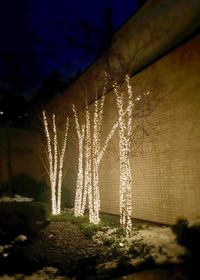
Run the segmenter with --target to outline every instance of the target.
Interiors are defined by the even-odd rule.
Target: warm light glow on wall
[[[61,212],[61,199],[62,187],[63,173],[63,169],[64,157],[66,149],[66,145],[69,123],[69,119],[67,118],[66,122],[64,139],[61,151],[59,154],[58,150],[59,151],[56,122],[55,114],[53,114],[52,121],[52,134],[50,134],[50,130],[45,110],[44,112],[43,110],[43,120],[45,131],[46,138],[47,142],[47,156],[48,162],[47,171],[48,173],[51,190],[51,195],[52,213],[53,215],[60,214]]]

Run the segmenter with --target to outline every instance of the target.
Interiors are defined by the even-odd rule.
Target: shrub
[[[112,220],[113,219],[108,217],[102,216],[101,218],[101,222],[97,225],[90,223],[89,222],[88,214],[81,217],[75,217],[73,213],[74,212],[69,210],[63,212],[59,215],[54,216],[54,215],[51,216],[51,220],[53,221],[60,222],[69,221],[78,226],[82,231],[87,238],[91,238],[94,235],[100,230],[105,229],[103,228],[113,227],[117,225],[116,221]]]
[[[51,221],[57,222],[61,222],[72,221],[73,217],[73,213],[69,211],[64,211],[66,212],[61,212],[61,214],[57,215],[52,215],[51,213],[50,217]]]
[[[47,205],[43,203],[37,202],[2,202],[0,205],[0,230],[5,232],[5,236],[10,237],[14,237],[19,234],[33,234],[37,232],[41,226],[41,221],[46,221],[49,215],[49,209]]]
[[[42,196],[42,201],[44,201],[43,197],[47,196],[46,191],[47,193],[47,188],[44,183],[40,182],[38,182],[32,178],[26,175],[22,174],[14,177],[12,181],[12,190],[13,194],[17,194],[28,197],[31,197],[38,201],[39,199],[40,201]]]
[[[172,226],[172,229],[173,231],[176,235],[177,242],[181,245],[185,246],[189,251],[191,255],[195,262],[199,262],[200,252],[200,220],[198,220],[192,223],[193,224],[189,223],[186,219],[180,219],[178,220],[177,220],[176,224]]]
[[[176,223],[177,224],[172,225],[172,231],[176,234],[176,238],[177,242],[181,245],[184,245],[185,247],[185,243],[187,242],[188,223],[188,221],[184,219],[178,219]]]
[[[3,184],[1,181],[0,186],[0,196],[4,193],[6,192],[7,188],[7,183],[4,182]]]
[[[86,215],[82,217],[75,217],[73,216],[71,220],[72,222],[73,223],[77,225],[83,232],[86,237],[89,238],[90,238],[96,234],[97,232],[110,227],[113,228],[115,224],[116,226],[116,222],[110,219],[103,217],[102,216],[101,221],[100,223],[96,225],[91,223],[89,223],[89,220],[88,215]]]
[[[14,177],[13,178],[11,184],[11,192],[13,193],[9,193],[9,182],[5,182],[0,184],[0,195],[6,194],[10,196],[11,195],[17,194],[21,196],[30,197],[37,201],[46,202],[48,202],[50,198],[50,188],[45,183],[41,182],[39,182],[28,176],[24,174],[21,174]]]

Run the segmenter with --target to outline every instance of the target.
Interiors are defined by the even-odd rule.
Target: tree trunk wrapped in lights
[[[69,124],[69,120],[67,117],[65,128],[64,140],[63,143],[60,155],[59,156],[59,160],[58,177],[57,195],[57,214],[60,214],[61,212],[61,204],[62,190],[63,172],[63,166],[65,154],[66,148],[67,139]]]
[[[105,98],[105,94],[104,91],[99,103],[97,99],[94,104],[95,110],[94,108],[93,128],[93,189],[94,207],[94,211],[93,222],[96,224],[100,223],[99,222],[100,200],[99,185],[99,171],[100,159],[99,157],[101,145],[101,138],[100,140],[101,134],[101,129],[102,125],[103,113]]]
[[[86,106],[85,124],[86,122],[85,133],[85,149],[80,149],[80,146],[82,146],[83,137],[80,137],[80,124],[79,126],[77,115],[74,106],[74,113],[79,144],[79,161],[82,157],[80,153],[82,153],[85,167],[85,172],[83,172],[83,165],[79,165],[78,175],[77,180],[76,195],[75,202],[75,210],[74,212],[76,216],[80,216],[84,214],[86,206],[87,199],[88,197],[89,215],[89,221],[95,224],[98,224],[100,220],[99,216],[100,206],[99,176],[99,169],[101,161],[111,139],[118,126],[117,122],[112,128],[106,139],[104,144],[101,149],[101,130],[103,118],[103,113],[105,98],[106,87],[104,86],[103,94],[100,100],[96,100],[94,104],[93,128],[91,131],[91,124],[89,108]],[[82,183],[84,180],[84,187],[81,187],[79,183],[79,174],[82,174]],[[81,211],[78,209],[82,209]],[[82,207],[79,206],[82,205]]]
[[[47,118],[46,113],[47,112],[43,111],[43,121],[45,130],[45,134],[47,142],[47,156],[48,162],[47,171],[48,173],[51,190],[51,196],[52,212],[53,216],[61,213],[61,199],[62,189],[63,171],[64,155],[65,157],[66,145],[67,138],[69,123],[69,119],[67,118],[66,122],[64,138],[63,144],[60,153],[58,152],[59,150],[57,133],[56,122],[55,114],[53,114],[52,125],[52,134],[50,134],[50,131]]]
[[[83,162],[84,154],[83,156],[84,151],[83,147],[84,145],[85,129],[85,125],[80,126],[76,110],[75,106],[73,104],[73,109],[76,127],[77,134],[78,138],[79,156],[78,161],[78,171],[76,189],[75,199],[74,214],[76,217],[81,216],[83,215],[82,210],[83,190],[84,188],[84,175]]]
[[[82,209],[82,213],[84,214],[86,206],[87,199],[88,199],[89,213],[89,218],[92,223],[93,217],[93,198],[92,179],[92,142],[91,135],[90,118],[90,114],[89,109],[87,106],[85,111],[86,115],[86,126],[85,145],[85,154],[84,152],[85,160],[85,164],[84,183],[83,198]]]
[[[119,145],[120,167],[120,223],[124,228],[129,229],[132,227],[131,217],[132,211],[132,179],[130,165],[129,154],[130,156],[131,141],[133,121],[132,117],[133,113],[133,108],[134,104],[132,99],[132,89],[130,83],[130,79],[128,75],[126,75],[126,81],[128,97],[128,106],[126,110],[124,107],[124,97],[117,84],[114,84],[114,90],[116,97],[117,105],[119,116]]]
[[[99,179],[99,169],[101,161],[110,141],[118,126],[118,122],[114,124],[104,143],[104,144],[101,148],[101,130],[103,118],[103,113],[105,98],[105,94],[106,88],[104,88],[104,91],[102,96],[100,100],[98,101],[96,100],[94,105],[95,107],[94,113],[93,134],[93,190],[94,204],[94,208],[93,223],[98,224],[100,220],[99,216],[100,208],[100,200]]]
[[[89,218],[92,223],[93,219],[93,199],[92,176],[92,145],[91,132],[90,117],[90,113],[88,107],[86,107],[85,116],[85,125],[80,126],[75,106],[73,105],[74,116],[78,138],[79,148],[79,157],[78,170],[76,190],[75,200],[74,215],[77,216],[83,216],[86,208],[87,201],[88,201],[89,211]]]

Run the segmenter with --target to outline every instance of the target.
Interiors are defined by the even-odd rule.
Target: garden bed
[[[104,279],[137,272],[148,269],[156,268],[171,267],[166,270],[182,266],[182,259],[186,253],[185,249],[177,244],[175,236],[169,227],[151,226],[137,224],[133,227],[133,231],[127,235],[124,232],[110,224],[103,223],[97,227],[88,224],[86,218],[80,219],[73,218],[72,214],[66,213],[54,218],[47,227],[41,230],[37,237],[27,237],[26,241],[12,243],[14,247],[5,249],[4,253],[8,254],[3,258],[4,264],[0,269],[1,274],[33,274],[30,279],[70,279],[74,277],[77,279],[87,279],[88,275],[92,275],[94,279]],[[36,278],[35,271],[39,271],[39,276],[44,278]],[[66,278],[58,278],[62,276]]]

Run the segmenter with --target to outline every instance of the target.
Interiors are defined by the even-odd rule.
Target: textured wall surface
[[[191,220],[197,218],[200,212],[200,141],[200,96],[199,92],[200,84],[199,76],[200,72],[200,36],[197,35],[133,77],[131,81],[136,97],[149,90],[150,94],[140,100],[141,104],[137,112],[143,114],[141,118],[135,120],[135,127],[142,126],[143,130],[135,132],[133,136],[133,147],[131,155],[131,164],[133,180],[133,217],[162,223],[171,224],[179,217],[185,217]],[[102,211],[115,214],[119,214],[119,172],[118,149],[118,132],[117,130],[101,163],[100,172],[101,206]],[[67,173],[64,182],[64,187],[74,196],[76,180],[76,172],[78,155],[73,119],[71,119],[70,135],[75,137],[70,137],[68,144],[67,167]],[[117,113],[115,97],[112,91],[106,95],[103,127],[102,128],[102,144],[112,126],[117,120]],[[143,108],[148,108],[144,118]],[[93,104],[90,108],[92,115],[93,109]]]
[[[161,93],[161,100],[157,104],[153,112],[148,117],[148,123],[145,129],[149,128],[149,137],[144,135],[144,140],[142,148],[138,148],[140,151],[137,155],[132,157],[132,172],[134,184],[133,189],[133,217],[159,222],[169,223],[173,223],[176,218],[184,216],[190,219],[196,218],[200,212],[200,190],[199,186],[200,180],[200,127],[199,123],[200,115],[200,81],[199,77],[200,71],[200,35],[173,51],[137,75],[132,80],[135,84],[138,80],[141,85],[135,90],[140,93],[144,84],[149,90],[152,95],[157,91]],[[116,164],[112,164],[107,156],[102,165],[102,174],[101,181],[103,186],[101,191],[102,199],[102,210],[114,213],[117,213],[119,205],[116,195],[118,175]],[[106,167],[108,162],[109,168]]]
[[[33,131],[18,129],[9,129],[9,131],[1,127],[0,132],[0,182],[8,181],[8,169],[7,160],[10,155],[10,159],[13,176],[24,174],[39,181],[44,180],[44,171],[42,166],[41,155],[42,157],[41,150],[41,136],[37,132]],[[8,136],[10,140],[10,147],[8,147]]]

